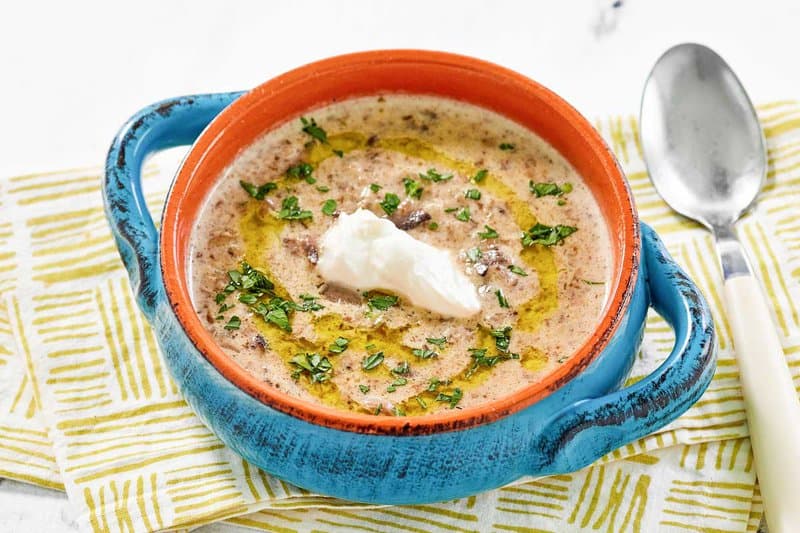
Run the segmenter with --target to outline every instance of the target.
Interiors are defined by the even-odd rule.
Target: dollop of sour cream
[[[476,288],[457,267],[449,252],[420,241],[399,229],[390,220],[379,218],[369,210],[359,209],[351,214],[341,213],[336,221],[321,238],[317,268],[320,274],[326,281],[358,291],[375,290],[385,290],[401,296],[414,305],[449,317],[464,318],[476,314],[481,308]]]

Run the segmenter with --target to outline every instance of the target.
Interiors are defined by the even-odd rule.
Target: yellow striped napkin
[[[708,297],[718,325],[721,351],[718,372],[704,397],[682,417],[659,432],[612,453],[588,469],[576,473],[534,480],[453,502],[413,507],[368,507],[311,494],[274,479],[238,458],[202,425],[182,400],[164,369],[150,330],[137,311],[102,213],[99,168],[13,177],[0,181],[0,475],[54,488],[64,486],[86,531],[141,531],[192,526],[223,519],[245,526],[272,531],[488,531],[755,531],[762,513],[727,320],[722,313],[719,274],[708,234],[669,211],[649,184],[641,158],[635,119],[616,116],[596,124],[618,155],[628,175],[643,219],[654,225],[677,260],[689,271]],[[779,102],[760,107],[770,152],[770,179],[756,211],[740,228],[774,306],[777,325],[794,375],[800,375],[800,321],[797,309],[800,269],[800,221],[793,214],[800,174],[800,104]],[[649,317],[643,349],[634,367],[631,380],[639,379],[662,361],[671,347],[672,336],[666,324],[655,315]],[[170,178],[151,168],[146,174],[147,199],[154,212],[159,212]]]

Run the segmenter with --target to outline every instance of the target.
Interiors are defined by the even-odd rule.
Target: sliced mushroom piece
[[[294,255],[305,255],[309,262],[313,264],[317,263],[319,258],[317,246],[313,239],[307,236],[298,239],[292,238],[283,238],[283,244],[287,250]]]
[[[361,303],[362,299],[360,295],[356,292],[337,285],[329,284],[325,284],[320,289],[320,294],[329,301],[336,302],[342,302],[357,305]]]
[[[401,214],[398,211],[391,219],[397,228],[406,231],[414,228],[431,219],[431,215],[427,212],[421,209],[417,209]]]

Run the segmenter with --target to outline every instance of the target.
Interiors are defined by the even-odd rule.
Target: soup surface
[[[386,95],[343,101],[321,108],[266,133],[238,155],[209,195],[192,235],[190,277],[194,304],[203,323],[223,350],[250,374],[292,396],[341,409],[387,416],[419,415],[482,404],[513,393],[537,381],[565,362],[592,333],[601,315],[607,295],[611,261],[608,229],[594,198],[576,171],[551,146],[518,124],[482,108],[433,96]],[[468,318],[450,318],[415,307],[388,291],[355,292],[326,282],[317,271],[320,238],[342,214],[361,208],[386,218],[418,240],[449,251],[455,264],[477,288],[482,311]]]

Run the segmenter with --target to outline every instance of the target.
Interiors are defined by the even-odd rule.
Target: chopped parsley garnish
[[[313,171],[313,165],[303,162],[296,165],[290,166],[286,171],[286,176],[294,178],[307,178],[311,176]]]
[[[302,116],[301,121],[303,126],[301,130],[313,138],[316,139],[324,144],[328,143],[327,135],[324,129],[318,126],[314,118],[308,119]]]
[[[496,298],[497,296],[499,306],[502,308],[509,308],[509,306],[508,302],[501,289],[497,289],[495,292]]]
[[[373,183],[369,186],[372,192],[375,193],[379,192],[382,188],[382,186],[376,183]]]
[[[467,222],[470,221],[471,215],[470,216],[470,211],[468,207],[464,207],[459,210],[455,216],[455,218],[463,222]]]
[[[321,210],[323,214],[327,215],[332,216],[336,213],[337,209],[337,202],[332,199],[327,199],[323,204]]]
[[[537,198],[545,196],[561,196],[570,192],[574,189],[571,183],[566,183],[562,186],[557,185],[556,183],[548,182],[534,183],[533,181],[529,181],[529,189]]]
[[[405,412],[398,406],[395,406],[393,409],[393,414],[396,416],[405,416]]]
[[[428,392],[436,392],[440,386],[445,386],[450,384],[450,380],[440,380],[436,378],[430,378],[428,386],[426,390]]]
[[[551,246],[562,243],[565,238],[577,231],[577,227],[563,225],[549,226],[538,222],[522,235],[522,242],[523,246],[531,246],[537,244],[545,246]]]
[[[253,198],[259,200],[263,200],[268,193],[273,190],[277,189],[277,185],[273,182],[268,182],[259,186],[254,185],[248,182],[240,181],[241,187]]]
[[[488,174],[488,170],[484,169],[480,169],[471,179],[471,181],[475,183],[479,183],[483,181],[486,177]]]
[[[507,352],[509,348],[512,330],[511,326],[507,326],[501,329],[492,329],[490,332],[491,336],[494,337],[497,349],[503,352]]]
[[[457,211],[458,209],[458,207],[450,207],[452,208],[448,208],[444,209],[445,213],[453,213]]]
[[[421,397],[420,396],[416,396],[415,399],[422,409],[427,409],[428,406],[426,401]]]
[[[392,368],[391,373],[398,375],[404,375],[410,373],[410,367],[409,362],[405,361],[399,365],[393,369]]]
[[[412,349],[412,354],[417,357],[421,359],[428,359],[438,357],[438,353],[432,350],[428,349]]]
[[[334,340],[331,344],[328,349],[329,352],[335,354],[341,354],[347,349],[349,344],[349,340],[343,337],[339,337]]]
[[[436,397],[436,402],[448,402],[450,409],[455,408],[462,398],[463,394],[460,388],[455,388],[449,394],[445,393],[439,393]]]
[[[334,149],[331,151],[338,157],[343,159],[344,153],[342,150]]]
[[[375,415],[379,415],[381,413],[382,409],[382,404],[379,404],[377,408],[375,409],[374,413]]]
[[[499,145],[499,149],[505,151],[512,151],[516,148],[514,144],[510,143],[504,142]]]
[[[303,210],[300,208],[298,198],[295,196],[289,196],[282,201],[282,207],[277,216],[281,219],[290,220],[300,220],[313,218],[312,212],[308,210]]]
[[[419,177],[422,179],[431,181],[436,183],[449,180],[453,178],[453,174],[443,175],[437,171],[433,168],[429,168],[425,174],[419,174]]]
[[[479,248],[475,247],[467,250],[466,254],[467,258],[470,262],[475,263],[480,260],[482,256],[482,252]]]
[[[508,266],[508,269],[515,274],[516,274],[520,276],[528,276],[527,272],[526,272],[521,268],[513,264]]]
[[[481,194],[480,190],[476,189],[472,188],[474,189],[468,189],[465,193],[465,198],[471,199],[474,200],[478,200],[481,198]]]
[[[420,183],[406,176],[403,180],[406,196],[420,199],[423,191],[423,187],[421,187]]]
[[[493,228],[487,225],[483,225],[485,231],[477,233],[480,239],[495,239],[499,237],[498,232]]]
[[[439,347],[443,346],[447,343],[447,339],[444,335],[443,337],[437,338],[426,338],[426,341]]]
[[[367,372],[376,368],[383,362],[384,358],[384,354],[382,351],[378,351],[369,355],[362,360],[362,369]]]
[[[400,198],[396,194],[392,193],[387,193],[385,196],[383,201],[379,202],[379,204],[387,215],[391,216],[397,209],[400,203]]]
[[[513,359],[519,359],[519,354],[502,352],[492,356],[487,356],[488,349],[484,348],[471,348],[469,351],[472,358],[472,364],[469,369],[465,372],[465,378],[469,379],[478,369],[480,367],[490,368],[502,361]]]
[[[292,378],[297,380],[301,375],[306,374],[311,383],[321,383],[329,381],[331,378],[333,367],[327,357],[324,357],[317,353],[307,353],[303,354],[298,354],[293,357],[290,362],[296,368],[292,374]]]
[[[326,193],[330,191],[330,189],[328,186],[324,185],[320,185],[316,187],[317,191],[324,193]]]
[[[235,330],[239,329],[241,325],[241,321],[239,317],[235,315],[233,316],[232,316],[228,322],[224,327],[227,330]]]
[[[247,262],[241,262],[241,270],[233,270],[228,272],[229,282],[223,291],[216,296],[215,300],[223,301],[226,295],[239,290],[238,300],[248,306],[250,310],[267,322],[275,325],[287,332],[291,332],[289,316],[291,312],[298,311],[307,312],[314,311],[324,308],[316,301],[317,297],[305,294],[299,296],[304,301],[300,304],[279,297],[274,294],[274,284],[260,271],[251,267]],[[240,322],[239,317],[232,317],[228,329],[238,329]],[[222,312],[230,308],[226,306],[219,311]]]
[[[393,295],[387,295],[379,294],[368,298],[368,305],[371,309],[383,311],[387,310],[392,307],[398,304],[399,298]]]
[[[567,204],[566,200],[565,200],[562,198],[557,201],[557,205],[559,206],[563,206]]]
[[[397,387],[406,385],[408,382],[406,378],[401,377],[396,379],[395,379],[389,387],[387,387],[387,392],[395,392]]]
[[[364,394],[368,393],[370,391],[370,387],[367,385],[360,384],[359,386],[359,390]]]
[[[428,229],[434,231],[438,229],[439,225],[437,222],[433,221],[428,224]]]

